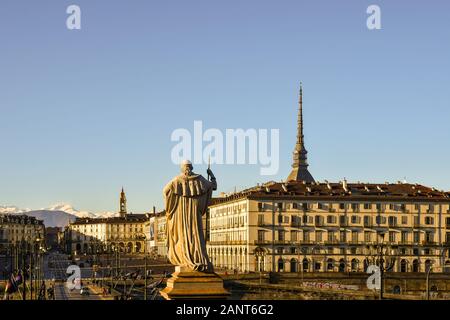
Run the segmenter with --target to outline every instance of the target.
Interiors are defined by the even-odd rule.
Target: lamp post
[[[389,245],[384,243],[385,232],[379,232],[378,235],[379,241],[372,247],[376,252],[372,258],[372,262],[378,266],[380,274],[380,280],[379,299],[382,300],[384,292],[384,278],[385,272],[393,270],[397,256],[397,250],[396,246]],[[369,256],[371,253],[371,246],[367,246],[368,254]]]

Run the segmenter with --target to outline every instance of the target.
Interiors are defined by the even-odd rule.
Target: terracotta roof
[[[335,183],[308,183],[296,181],[288,182],[271,182],[221,197],[212,198],[211,206],[239,199],[289,199],[293,200],[350,201],[422,201],[426,202],[441,201],[450,202],[450,192],[439,191],[434,188],[417,184],[399,183],[346,183],[346,189],[343,182]]]

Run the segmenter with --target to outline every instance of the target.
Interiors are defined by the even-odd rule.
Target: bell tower
[[[119,214],[120,212],[120,217],[124,218],[127,214],[126,203],[127,202],[125,194],[123,187],[122,186],[122,190],[120,196],[120,209]]]

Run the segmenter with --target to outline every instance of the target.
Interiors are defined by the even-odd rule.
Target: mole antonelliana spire
[[[309,183],[314,182],[314,179],[308,170],[307,155],[307,151],[304,145],[303,124],[303,113],[302,98],[303,94],[302,89],[302,84],[300,83],[299,105],[299,109],[297,123],[297,139],[295,147],[293,154],[293,159],[292,170],[287,179],[287,181],[304,181]]]

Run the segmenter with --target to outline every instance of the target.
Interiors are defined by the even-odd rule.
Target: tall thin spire
[[[292,170],[287,179],[287,181],[297,181],[314,182],[314,179],[308,170],[307,151],[304,145],[303,124],[303,92],[302,83],[300,83],[299,102],[299,106],[297,124],[297,139],[295,147],[293,154],[293,159]]]
[[[303,94],[302,87],[302,83],[300,82],[299,102],[298,122],[297,131],[297,144],[303,146],[303,142],[304,138],[303,133],[303,113],[302,98]]]

